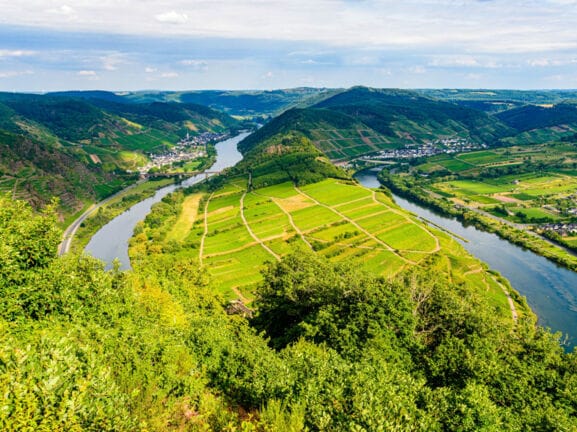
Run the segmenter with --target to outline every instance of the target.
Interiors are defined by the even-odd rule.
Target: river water
[[[136,204],[101,228],[91,239],[85,249],[86,253],[105,262],[109,270],[112,266],[113,259],[118,259],[123,270],[131,268],[128,253],[128,243],[133,234],[134,227],[138,222],[143,220],[150,211],[153,204],[157,203],[165,196],[179,188],[190,186],[200,182],[206,178],[205,174],[199,174],[178,184],[167,186],[156,191],[155,195]],[[207,171],[220,171],[226,168],[233,166],[242,159],[242,155],[237,149],[237,144],[250,133],[242,133],[234,137],[216,144],[216,150],[217,154],[215,163]]]
[[[532,252],[510,243],[494,234],[482,231],[472,226],[465,226],[458,220],[437,214],[431,210],[416,204],[393,194],[395,201],[399,206],[416,214],[422,218],[458,235],[467,241],[456,238],[466,250],[506,277],[517,292],[526,297],[528,303],[539,319],[539,324],[554,331],[560,331],[568,337],[568,349],[577,345],[577,273],[566,269]],[[380,186],[375,169],[356,173],[355,178],[364,186],[374,188]]]

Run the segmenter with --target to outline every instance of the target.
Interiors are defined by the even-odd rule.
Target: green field
[[[483,210],[497,217],[506,219],[514,223],[525,224],[538,230],[540,224],[560,222],[574,224],[577,220],[573,209],[577,208],[577,146],[571,143],[555,142],[551,143],[506,147],[453,155],[438,155],[425,159],[422,163],[408,170],[408,177],[413,187],[423,188],[435,198],[447,198],[455,205]]]
[[[267,263],[300,249],[311,249],[335,262],[354,261],[364,270],[387,277],[391,277],[419,263],[433,259],[439,261],[439,270],[484,292],[490,291],[495,304],[506,305],[506,299],[500,286],[490,282],[479,261],[468,255],[455,240],[445,233],[430,229],[419,220],[399,208],[382,192],[367,189],[349,181],[330,179],[298,188],[289,182],[246,192],[247,178],[238,177],[230,180],[217,192],[191,195],[181,199],[177,215],[166,219],[164,228],[159,228],[159,234],[148,234],[153,238],[163,238],[166,244],[174,245],[176,240],[182,245],[176,254],[199,260],[209,274],[213,289],[229,299],[238,298],[250,303],[256,285],[262,280],[261,272]],[[168,249],[144,243],[144,237],[138,235],[131,247],[131,255],[154,251],[166,253]]]

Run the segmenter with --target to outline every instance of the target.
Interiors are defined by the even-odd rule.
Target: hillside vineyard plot
[[[452,281],[461,281],[489,294],[493,301],[505,310],[510,309],[506,295],[508,288],[488,273],[480,262],[464,252],[461,247],[449,234],[430,228],[414,216],[401,210],[382,192],[364,188],[350,182],[332,179],[297,188],[291,183],[285,183],[247,192],[247,179],[238,177],[213,193],[196,194],[184,199],[175,222],[168,230],[163,242],[185,241],[194,246],[185,253],[196,257],[209,273],[213,287],[227,298],[240,298],[250,301],[255,286],[261,279],[261,272],[267,262],[274,262],[283,256],[300,248],[310,249],[334,261],[354,260],[365,270],[388,278],[412,266],[434,258],[440,272],[447,273]]]

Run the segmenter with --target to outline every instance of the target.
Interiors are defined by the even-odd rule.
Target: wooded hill
[[[227,115],[199,105],[154,102],[139,104],[119,103],[120,97],[111,97],[107,92],[92,92],[82,97],[54,96],[0,93],[0,190],[10,193],[14,196],[28,201],[37,207],[48,202],[55,195],[62,199],[61,210],[65,213],[73,212],[83,206],[83,202],[91,202],[101,199],[134,180],[135,176],[126,172],[146,163],[146,154],[162,151],[171,147],[188,133],[192,135],[204,132],[222,132],[238,126],[239,122]]]
[[[301,87],[303,88],[283,89],[267,91],[251,90],[242,91],[220,90],[205,90],[176,92],[172,91],[144,91],[115,93],[99,91],[84,91],[51,93],[54,95],[69,96],[103,100],[120,103],[176,102],[206,106],[233,116],[250,117],[264,117],[275,116],[292,107],[310,105],[339,91],[335,89],[322,89]]]
[[[515,134],[516,131],[495,118],[483,112],[424,97],[413,91],[397,90],[380,90],[361,87],[356,87],[332,96],[308,108],[289,110],[267,124],[251,139],[260,140],[273,135],[290,131],[297,131],[311,139],[320,150],[333,160],[345,160],[361,155],[384,149],[398,148],[423,143],[445,137],[460,137],[478,144],[496,145],[502,137]]]

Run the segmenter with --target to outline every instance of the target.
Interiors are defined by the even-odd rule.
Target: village
[[[472,151],[487,148],[488,146],[484,144],[475,144],[467,139],[458,137],[452,138],[444,138],[431,141],[427,141],[423,144],[415,147],[407,147],[400,149],[384,150],[372,155],[360,158],[361,160],[370,161],[377,161],[385,159],[410,159],[433,156],[441,153],[449,154]]]
[[[223,140],[229,137],[229,133],[220,133],[206,132],[192,137],[187,131],[186,136],[179,141],[168,151],[158,154],[147,154],[150,160],[147,164],[139,168],[140,175],[144,175],[152,170],[171,165],[175,163],[187,161],[201,157],[207,156],[207,145],[210,143]]]
[[[552,231],[558,234],[563,237],[568,236],[572,236],[577,235],[577,223],[552,223],[548,224],[544,224],[539,226],[540,230],[548,231]]]

